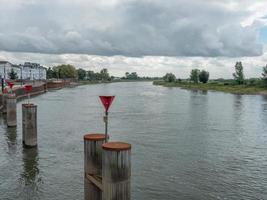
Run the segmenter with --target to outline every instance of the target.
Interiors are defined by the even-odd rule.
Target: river
[[[0,200],[29,199],[53,200],[74,199],[83,200],[83,134],[104,131],[103,117],[103,109],[98,98],[99,95],[117,95],[110,110],[110,125],[109,129],[112,140],[126,141],[132,144],[132,199],[137,200],[204,200],[223,199],[238,200],[267,199],[267,96],[234,95],[218,92],[193,91],[155,86],[151,82],[121,83],[87,85],[54,91],[32,98],[32,102],[38,104],[38,149],[23,149],[22,142],[21,101],[17,106],[17,128],[6,128],[5,117],[0,115]]]

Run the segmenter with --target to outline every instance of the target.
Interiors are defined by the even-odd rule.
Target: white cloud
[[[242,61],[246,78],[255,77],[260,77],[262,72],[262,67],[267,64],[267,52],[261,56],[255,57],[239,57],[235,58],[219,57],[172,57],[156,56],[136,57],[114,56],[97,56],[82,54],[48,54],[26,53],[20,53],[6,52],[2,51],[0,54],[0,60],[8,60],[13,63],[16,64],[22,63],[26,61],[37,62],[49,67],[64,63],[70,64],[89,70],[99,71],[103,68],[107,68],[112,75],[123,76],[127,72],[136,72],[142,76],[163,76],[166,72],[171,72],[175,73],[177,77],[184,78],[188,78],[191,69],[196,68],[208,70],[210,72],[211,78],[232,78],[232,74],[234,71],[234,66],[236,61]]]

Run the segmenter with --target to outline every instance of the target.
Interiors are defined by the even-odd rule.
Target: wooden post
[[[102,167],[102,145],[105,141],[105,134],[86,134],[88,135],[84,135],[84,199],[87,200],[102,200],[102,185],[101,181]]]
[[[23,131],[22,135],[23,143],[26,147],[33,147],[37,146],[37,105],[31,104],[22,104],[22,125]]]
[[[7,118],[7,125],[8,127],[12,127],[17,126],[16,113],[16,95],[9,94],[6,98],[6,102]]]
[[[103,148],[102,177],[103,189],[102,200],[130,200],[131,196],[131,189],[130,185],[131,173],[131,145],[127,143],[119,142],[110,142],[103,144]]]
[[[2,109],[2,113],[6,113],[7,111],[6,102],[7,96],[10,94],[3,93],[2,96],[2,102],[3,108]]]

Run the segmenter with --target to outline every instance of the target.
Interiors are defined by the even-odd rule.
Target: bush
[[[209,72],[208,72],[204,70],[202,70],[199,74],[199,81],[203,83],[207,83],[209,79]]]
[[[175,75],[171,73],[167,73],[163,78],[164,81],[167,82],[175,82],[176,80],[176,76]]]

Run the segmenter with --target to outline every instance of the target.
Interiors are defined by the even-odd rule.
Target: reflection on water
[[[234,104],[235,108],[240,109],[238,108],[242,107],[242,95],[237,94],[237,95],[232,96],[234,97]]]
[[[207,95],[208,94],[208,90],[200,90],[200,94]]]
[[[14,154],[17,150],[17,128],[15,127],[9,127],[7,128],[6,129],[6,134],[5,132],[6,137],[6,141],[8,146],[9,152],[10,154]]]
[[[23,148],[22,152],[23,168],[20,179],[20,184],[22,188],[22,192],[23,191],[21,195],[26,199],[30,199],[39,195],[37,193],[38,191],[38,187],[39,185],[42,181],[40,177],[38,176],[39,174],[38,159],[39,161],[38,152],[38,148]]]
[[[207,95],[208,94],[208,90],[199,90],[193,89],[189,91],[191,94],[198,94]]]
[[[267,95],[263,95],[262,98],[264,102],[265,100],[265,103],[263,103],[263,108],[266,112],[267,110]]]
[[[6,125],[6,114],[3,114],[1,111],[0,113],[0,124],[3,128],[4,125]]]

